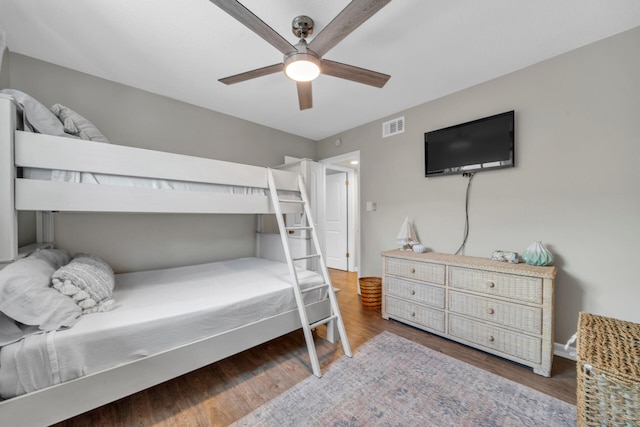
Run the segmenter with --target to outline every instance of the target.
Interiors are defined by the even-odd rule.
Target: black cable
[[[457,255],[463,250],[466,244],[469,232],[469,199],[471,184],[471,182],[475,174],[476,173],[466,173],[462,175],[469,177],[468,181],[466,193],[465,208],[465,228],[463,241],[461,245],[455,253]]]

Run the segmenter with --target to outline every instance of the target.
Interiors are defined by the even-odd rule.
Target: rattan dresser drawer
[[[489,271],[470,269],[458,267],[450,267],[449,272],[449,287],[456,288],[477,292],[484,293],[488,295],[504,297],[521,301],[541,304],[543,295],[542,278],[499,273]]]
[[[504,302],[475,296],[460,292],[450,291],[448,301],[448,308],[450,312],[470,316],[514,329],[532,334],[542,334],[542,309],[538,307],[532,307],[523,305]]]
[[[444,312],[421,305],[398,299],[393,297],[387,296],[385,300],[387,313],[391,316],[398,318],[441,332],[445,332],[445,316]]]
[[[389,277],[385,284],[387,294],[415,302],[428,305],[436,308],[445,309],[445,291],[443,287],[422,283],[415,282],[393,277]]]
[[[386,266],[386,273],[392,275],[418,280],[424,281],[436,284],[444,285],[445,281],[445,265],[403,259],[389,258],[385,264]]]
[[[506,330],[496,326],[495,327],[481,322],[475,321],[450,314],[448,320],[448,331],[450,335],[483,347],[497,351],[509,356],[514,356],[521,359],[535,363],[541,363],[541,338],[532,337],[524,334],[520,334]]]

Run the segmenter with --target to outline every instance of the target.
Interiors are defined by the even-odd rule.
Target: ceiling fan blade
[[[356,82],[381,88],[386,84],[390,77],[390,75],[385,74],[361,68],[329,60],[322,60],[322,74],[349,80]]]
[[[283,71],[284,63],[280,63],[242,73],[235,75],[219,79],[219,81],[223,83],[228,85],[237,83],[263,76]]]
[[[231,0],[209,0],[265,40],[281,52],[285,54],[295,51],[295,47],[269,26],[245,7],[237,1]]]
[[[307,82],[296,82],[297,87],[299,102],[300,111],[301,110],[312,108],[312,85],[311,81]]]
[[[353,0],[309,43],[308,48],[321,57],[348,35],[392,0]]]

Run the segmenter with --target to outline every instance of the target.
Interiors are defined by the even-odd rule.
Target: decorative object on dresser
[[[397,236],[397,242],[400,246],[400,249],[403,250],[411,251],[414,245],[418,245],[419,243],[417,240],[415,233],[411,224],[409,221],[408,217],[406,217],[403,223]]]
[[[416,253],[397,250],[382,252],[383,271],[382,302],[382,318],[393,319],[533,368],[535,373],[550,377],[553,357],[553,307],[556,267],[543,267],[506,263],[483,258],[434,253]]]
[[[495,250],[497,251],[493,251],[491,259],[495,261],[508,262],[517,264],[518,262],[519,264],[519,258],[517,253],[515,252],[499,250]]]
[[[522,254],[523,260],[528,264],[536,266],[544,266],[551,265],[554,259],[552,255],[543,245],[541,241],[536,241],[529,246]]]

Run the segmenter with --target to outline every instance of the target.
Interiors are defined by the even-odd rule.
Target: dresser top
[[[501,272],[502,273],[522,275],[545,278],[554,279],[557,271],[556,266],[548,266],[544,267],[536,266],[532,266],[525,263],[514,264],[505,262],[496,261],[486,258],[458,255],[430,252],[418,253],[396,249],[382,252],[382,256],[388,257],[422,261],[440,264]]]

